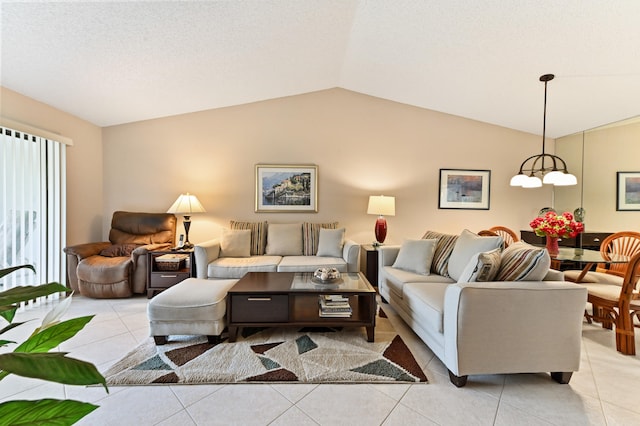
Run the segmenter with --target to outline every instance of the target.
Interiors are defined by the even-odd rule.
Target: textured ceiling
[[[548,72],[557,76],[548,86],[547,134],[554,138],[640,114],[640,1],[636,0],[377,0],[259,0],[255,1],[161,2],[1,2],[1,85],[102,126],[118,124],[340,87],[353,91],[533,133],[541,134],[544,86],[537,78]]]

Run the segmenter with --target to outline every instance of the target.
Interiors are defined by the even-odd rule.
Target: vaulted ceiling
[[[105,126],[234,105],[339,87],[373,96],[538,134],[542,132],[544,85],[537,79],[544,73],[557,75],[548,85],[547,136],[558,137],[640,114],[640,0],[256,0],[248,1],[103,2],[1,2],[1,85],[101,126]]]

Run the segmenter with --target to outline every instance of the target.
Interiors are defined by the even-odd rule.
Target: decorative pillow
[[[105,257],[127,257],[131,256],[132,251],[141,246],[137,244],[115,244],[102,250],[99,254]]]
[[[268,228],[266,252],[267,255],[279,255],[283,256],[290,255],[302,255],[302,227],[300,223],[296,223],[294,224],[270,224]]]
[[[432,262],[438,241],[437,239],[420,239],[418,240],[405,240],[400,249],[397,257],[392,267],[429,276]]]
[[[245,230],[224,230],[222,236],[220,245],[221,247],[221,257],[250,257],[251,241],[251,230],[247,229]]]
[[[457,281],[461,278],[462,273],[472,257],[478,253],[489,251],[502,246],[503,242],[502,237],[496,236],[479,236],[471,231],[464,229],[460,235],[455,244],[449,259],[448,266],[448,272],[449,276]]]
[[[550,267],[551,261],[550,257],[546,249],[532,246],[524,242],[520,241],[512,244],[504,250],[501,256],[500,267],[496,280],[499,281],[535,281],[542,280],[546,275]]]
[[[472,257],[458,279],[458,283],[467,282],[485,282],[494,280],[500,268],[501,252],[501,248],[497,248],[487,252],[478,253],[472,256]]]
[[[303,254],[307,256],[316,255],[318,250],[319,239],[319,235],[320,229],[337,229],[338,225],[338,222],[320,223],[313,223],[305,222],[302,224],[303,234]]]
[[[267,222],[251,222],[233,221],[230,221],[230,228],[233,230],[238,230],[249,229],[251,232],[251,238],[250,255],[261,255],[265,254],[266,239],[267,231]]]
[[[321,228],[319,232],[317,256],[332,257],[337,257],[341,258],[342,256],[344,241],[345,228],[335,229],[329,229]]]
[[[432,231],[428,231],[421,237],[424,239],[437,239],[438,241],[431,266],[431,272],[445,277],[449,277],[448,270],[448,262],[458,236],[456,235],[450,235]]]

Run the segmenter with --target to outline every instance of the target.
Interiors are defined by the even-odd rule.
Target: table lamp
[[[379,195],[381,196],[370,196],[368,206],[367,213],[379,215],[375,225],[375,230],[376,242],[372,245],[379,246],[384,242],[387,232],[387,222],[383,215],[390,216],[395,216],[395,197]]]
[[[189,231],[191,223],[190,218],[191,214],[205,212],[204,208],[195,195],[187,193],[185,194],[181,194],[166,213],[183,214],[184,218],[183,224],[184,224],[186,240],[182,247],[184,249],[189,249],[193,248],[193,244],[189,242]]]

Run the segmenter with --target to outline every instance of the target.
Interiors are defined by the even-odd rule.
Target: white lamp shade
[[[195,195],[187,193],[185,194],[181,194],[173,204],[168,210],[167,213],[190,215],[193,213],[197,213],[206,212],[206,211]]]
[[[558,185],[564,178],[564,173],[560,171],[555,170],[548,173],[544,175],[543,182],[545,184],[551,184]]]
[[[520,174],[515,175],[511,178],[510,185],[511,186],[517,186],[521,187],[528,178],[525,174],[520,173]]]
[[[367,214],[373,214],[387,216],[395,216],[395,197],[391,196],[385,196],[381,195],[379,196],[370,196],[368,205]]]
[[[528,176],[527,179],[522,185],[523,188],[534,188],[541,187],[542,185],[542,180],[539,178],[535,176]]]
[[[568,173],[563,173],[561,178],[558,182],[554,183],[554,185],[559,186],[569,186],[576,185],[577,183],[577,179],[575,175]]]

